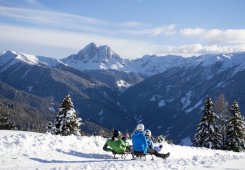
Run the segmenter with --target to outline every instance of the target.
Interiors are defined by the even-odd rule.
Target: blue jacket
[[[149,148],[154,149],[153,141],[148,137],[146,137],[147,143]]]
[[[133,151],[142,152],[146,154],[148,149],[147,139],[146,138],[143,132],[141,131],[137,131],[139,130],[135,131],[133,135],[132,135]]]

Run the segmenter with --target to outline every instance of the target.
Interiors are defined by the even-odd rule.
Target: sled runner
[[[146,156],[149,155],[151,155],[151,160],[155,160],[154,159],[153,155],[155,155],[150,153],[145,154],[141,152],[132,152],[132,160],[136,160],[137,158],[142,159],[143,157],[145,161],[146,160]],[[159,158],[165,159],[169,157],[170,155],[169,151],[168,153],[162,155],[164,156],[161,157]]]
[[[132,159],[130,160],[135,160],[139,159],[142,160],[146,160],[146,156],[149,155],[151,155],[151,160],[155,160],[153,155],[155,154],[147,153],[145,154],[142,152],[133,151],[131,152],[120,153],[112,152],[113,154],[113,159],[117,159],[121,158],[122,159],[126,159],[128,155],[132,155]],[[170,155],[169,151],[168,153],[162,155],[164,155],[164,156],[160,158],[164,159],[168,158]],[[120,155],[120,157],[116,157],[116,155]]]
[[[123,159],[126,159],[127,155],[131,154],[131,152],[127,152],[121,153],[112,152],[113,154],[113,159],[117,159],[119,158],[115,156],[117,155],[121,155],[122,160]]]
[[[136,160],[137,158],[142,159],[143,157],[145,161],[146,159],[146,155],[151,155],[152,159],[150,160],[154,160],[153,155],[148,153],[144,154],[146,153],[136,151],[132,151],[132,160]]]

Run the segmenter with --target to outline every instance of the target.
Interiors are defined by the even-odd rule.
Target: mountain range
[[[5,89],[6,92],[0,94],[0,99],[10,101],[14,101],[14,99],[5,94],[9,91],[26,94],[21,96],[25,102],[22,106],[28,106],[38,110],[39,117],[42,117],[43,122],[50,120],[55,116],[60,102],[66,94],[70,94],[74,103],[76,111],[85,121],[89,121],[109,129],[116,128],[126,131],[132,131],[136,124],[140,122],[144,123],[146,127],[151,129],[154,135],[158,135],[163,134],[178,144],[182,141],[191,139],[196,130],[196,126],[202,113],[202,108],[207,95],[211,96],[215,100],[220,94],[224,94],[229,103],[236,99],[240,105],[241,112],[245,111],[245,91],[243,87],[244,83],[245,69],[245,52],[225,54],[215,54],[187,57],[170,55],[166,56],[146,55],[141,58],[130,60],[121,57],[117,54],[108,46],[98,46],[94,43],[90,43],[76,54],[73,54],[63,59],[56,59],[47,57],[31,55],[12,51],[5,51],[0,54],[0,82],[2,85],[0,90]],[[29,95],[41,101],[43,108],[39,105],[30,105],[31,99]],[[30,114],[21,121],[33,121],[36,117]],[[26,118],[31,116],[33,120]]]

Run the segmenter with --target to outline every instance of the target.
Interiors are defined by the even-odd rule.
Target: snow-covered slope
[[[186,66],[191,63],[191,61],[194,59],[190,58],[186,58],[179,56],[170,55],[166,56],[158,56],[154,55],[150,56],[151,55],[146,55],[141,58],[137,59],[131,61],[131,71],[133,71],[145,75],[149,76],[163,72],[168,69],[170,68],[177,67],[182,67]]]
[[[200,55],[202,56],[194,57],[195,58],[191,57],[194,59],[192,64],[200,64],[205,67],[211,66],[213,65],[220,66],[221,71],[232,67],[237,66],[241,69],[244,69],[245,67],[245,52],[240,52],[238,53],[220,54]]]
[[[131,170],[154,169],[214,169],[244,169],[245,165],[245,153],[238,153],[190,147],[174,145],[163,143],[163,152],[170,152],[171,154],[167,160],[163,160],[159,158],[155,158],[152,162],[150,156],[148,156],[146,161],[140,160],[131,160],[131,155],[128,155],[125,160],[121,159],[112,159],[112,154],[102,150],[103,145],[107,139],[98,136],[86,137],[69,136],[65,137],[31,132],[15,131],[0,130],[0,170],[13,169],[23,170],[42,169],[81,169],[90,170],[94,169],[99,170],[105,170],[116,169],[120,170],[125,169]]]
[[[59,65],[63,65],[65,64],[61,61],[57,59],[40,56],[31,55],[17,52],[11,51],[5,51],[0,54],[0,65],[1,69],[0,71],[3,71],[12,66],[18,63],[25,63],[31,65],[36,65],[50,67],[55,67]]]

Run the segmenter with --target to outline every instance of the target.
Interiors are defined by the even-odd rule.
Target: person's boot
[[[162,154],[161,158],[165,159],[170,156],[170,153],[169,152],[165,154]]]

